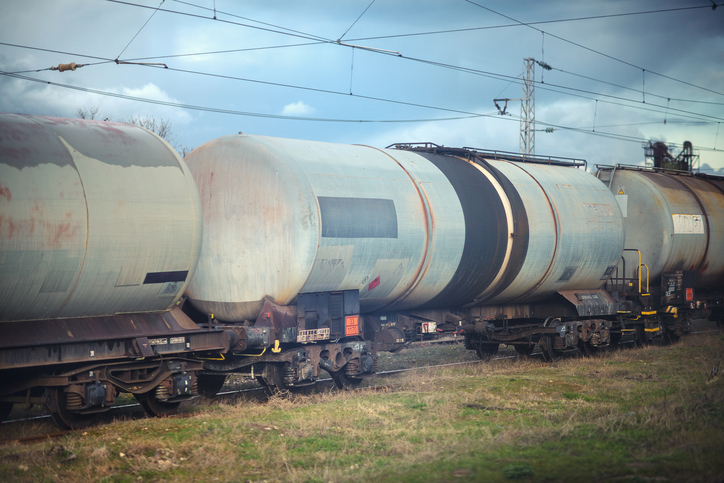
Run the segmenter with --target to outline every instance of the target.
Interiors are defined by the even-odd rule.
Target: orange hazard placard
[[[359,316],[356,315],[352,316],[345,316],[345,336],[354,336],[359,335]]]

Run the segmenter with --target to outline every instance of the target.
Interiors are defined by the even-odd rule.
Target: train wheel
[[[266,371],[267,376],[261,377],[257,377],[257,381],[264,387],[266,393],[268,397],[277,396],[284,396],[300,388],[290,386],[284,382],[284,377],[288,364],[287,362],[283,364],[268,364]]]
[[[594,346],[589,342],[585,342],[579,339],[578,345],[580,353],[586,356],[593,356],[597,354],[601,351],[601,347]]]
[[[476,352],[480,359],[486,361],[492,359],[497,353],[499,348],[499,344],[486,344],[478,341],[475,348]]]
[[[13,406],[13,403],[9,402],[0,402],[0,422],[4,421],[9,415],[12,410]]]
[[[535,345],[519,345],[517,344],[513,346],[515,350],[518,355],[527,357],[531,355],[535,349]]]
[[[610,334],[610,340],[608,348],[609,351],[616,350],[618,347],[622,338],[622,333],[617,331],[611,331]]]
[[[681,331],[673,330],[666,328],[665,327],[664,332],[664,338],[666,343],[669,344],[674,344],[680,340],[681,336]]]
[[[220,374],[197,374],[197,386],[199,394],[209,398],[215,397],[221,389],[225,383],[226,375]]]
[[[180,406],[180,402],[170,402],[159,400],[156,394],[156,389],[144,394],[134,394],[139,403],[148,415],[152,417],[162,417],[175,414]]]
[[[361,384],[362,380],[361,378],[352,377],[346,374],[344,368],[338,371],[332,372],[330,374],[335,384],[339,389],[344,390],[351,390],[357,388]]]
[[[650,343],[646,336],[645,325],[641,324],[635,327],[635,343],[637,347],[642,348],[648,346]]]
[[[78,429],[88,426],[91,421],[91,416],[78,413],[68,409],[68,396],[64,391],[62,387],[58,387],[50,389],[48,409],[49,409],[51,418],[57,426],[67,430]]]
[[[556,336],[552,334],[543,336],[541,343],[541,347],[543,356],[547,361],[552,362],[558,361],[562,358],[562,354],[554,349],[554,339]]]

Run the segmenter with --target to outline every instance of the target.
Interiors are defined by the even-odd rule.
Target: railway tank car
[[[616,166],[598,166],[597,176],[610,188],[621,208],[626,229],[625,250],[621,263],[608,285],[610,291],[615,292],[625,306],[625,310],[642,316],[646,323],[637,328],[649,339],[662,332],[671,342],[687,331],[692,319],[708,316],[721,324],[724,319],[722,304],[724,297],[724,178],[692,172],[690,163],[679,163],[668,167]]]
[[[428,328],[451,321],[466,326],[466,342],[484,358],[494,353],[503,341],[528,354],[541,340],[548,341],[549,353],[576,349],[580,343],[594,347],[608,343],[609,318],[617,313],[615,301],[601,288],[616,267],[623,248],[623,224],[619,206],[605,185],[582,169],[584,163],[555,159],[527,159],[428,145],[403,145],[388,149],[280,139],[236,134],[210,141],[185,158],[199,188],[204,214],[204,249],[187,295],[193,307],[218,323],[243,324],[248,337],[259,335],[258,349],[290,350],[304,361],[310,354],[296,348],[299,343],[341,340],[375,326],[377,348],[394,349],[404,342],[403,320],[413,320]],[[346,321],[342,303],[326,304],[335,297],[352,301],[363,315],[365,327]],[[210,371],[240,370],[250,362],[205,363]],[[295,383],[302,371],[290,357],[287,382]],[[336,356],[335,372],[350,358]],[[347,376],[360,376],[358,363]],[[262,343],[262,330],[271,333]]]
[[[201,249],[201,207],[194,181],[180,157],[164,140],[144,129],[124,124],[9,114],[0,114],[0,371],[0,406],[3,420],[15,402],[46,404],[56,422],[63,427],[77,426],[94,413],[109,409],[119,392],[132,392],[151,415],[173,411],[180,400],[195,394],[196,374],[202,363],[183,357],[195,351],[224,349],[223,336],[199,329],[176,305],[193,275]]]

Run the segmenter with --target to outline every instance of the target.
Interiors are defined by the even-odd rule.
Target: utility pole
[[[524,66],[522,88],[520,123],[520,153],[524,155],[535,155],[535,103],[534,72],[535,59],[527,57],[524,61]]]
[[[493,100],[496,107],[500,115],[510,115],[507,110],[508,108],[508,101],[521,101],[520,128],[520,153],[525,156],[535,156],[535,86],[534,82],[535,76],[535,71],[534,67],[537,62],[544,70],[552,70],[551,66],[544,62],[535,60],[534,58],[526,58],[524,61],[524,67],[522,83],[522,97],[518,99],[502,98]],[[549,134],[556,129],[551,128],[547,128],[543,130]],[[506,102],[501,109],[499,102]]]

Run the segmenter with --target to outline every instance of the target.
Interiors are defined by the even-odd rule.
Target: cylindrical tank
[[[642,263],[648,267],[650,283],[654,286],[658,285],[662,273],[681,270],[694,270],[698,272],[697,285],[701,288],[721,283],[724,278],[724,182],[721,178],[657,172],[651,170],[618,168],[608,170],[607,176],[611,176],[610,189],[621,206],[626,226],[626,248],[640,251]],[[630,277],[638,265],[637,253],[626,252],[626,276]]]
[[[495,161],[478,163],[451,156],[234,134],[214,140],[189,153],[186,160],[199,188],[204,214],[204,242],[198,270],[186,293],[200,311],[230,322],[256,318],[265,296],[281,304],[293,303],[297,293],[359,289],[362,312],[423,307],[457,307],[468,304],[501,303],[535,300],[565,289],[598,289],[607,279],[621,255],[624,228],[613,195],[595,177],[575,168]]]
[[[188,169],[178,155],[165,141],[145,129],[125,124],[10,114],[0,114],[0,321],[14,321],[110,315],[119,313],[156,312],[170,308],[183,293],[195,269],[201,244],[201,210],[197,191]]]
[[[198,185],[204,213],[204,243],[198,271],[187,292],[195,307],[222,320],[233,321],[256,318],[264,297],[269,296],[282,305],[292,303],[298,293],[359,288],[363,310],[375,310],[403,298],[411,307],[427,301],[450,281],[460,260],[464,235],[458,228],[463,224],[461,209],[454,191],[440,171],[421,157],[407,152],[391,153],[367,147],[289,140],[256,136],[236,135],[216,139],[198,148],[185,158]]]
[[[503,270],[510,282],[506,283],[502,275],[500,285],[492,285],[478,298],[485,303],[507,303],[542,299],[558,291],[592,289],[602,286],[614,270],[623,249],[623,225],[619,208],[605,185],[584,170],[553,165],[504,161],[489,161],[489,165],[500,172],[514,188],[513,196],[520,198],[523,209],[513,211],[513,224],[521,228],[518,237],[527,238],[527,249],[520,249],[517,264],[514,256]]]

